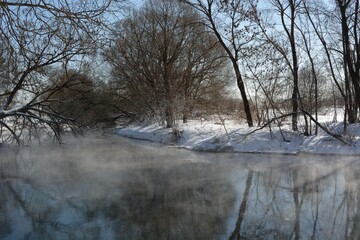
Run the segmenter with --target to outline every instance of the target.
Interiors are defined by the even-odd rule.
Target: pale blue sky
[[[136,7],[137,7],[141,6],[144,1],[145,0],[130,0],[131,4],[132,4]]]

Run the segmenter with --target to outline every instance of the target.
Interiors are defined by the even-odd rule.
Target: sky
[[[131,4],[135,6],[136,7],[140,7],[144,1],[145,0],[130,0]]]

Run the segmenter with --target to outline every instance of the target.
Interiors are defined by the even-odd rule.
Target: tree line
[[[241,116],[249,127],[260,126],[275,122],[279,125],[287,117],[291,117],[292,130],[317,135],[318,127],[325,128],[318,122],[318,114],[325,107],[344,108],[344,131],[359,119],[360,95],[360,67],[359,0],[194,0],[147,0],[137,7],[131,7],[127,0],[87,0],[83,2],[64,0],[5,1],[0,3],[0,130],[1,142],[16,141],[21,144],[49,133],[59,140],[62,132],[71,130],[75,132],[88,127],[112,125],[116,119],[125,118],[141,121],[156,121],[169,128],[174,128],[179,120],[186,121],[202,114],[222,114],[231,112]],[[241,105],[234,103],[229,91],[231,85],[237,85]]]

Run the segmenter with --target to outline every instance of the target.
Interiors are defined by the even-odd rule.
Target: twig
[[[223,126],[227,136],[229,140],[230,142],[231,140],[231,139],[227,130],[225,123],[225,119],[220,116],[220,114],[217,114],[219,119],[220,119],[222,126]]]

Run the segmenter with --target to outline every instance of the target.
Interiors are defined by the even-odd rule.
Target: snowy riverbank
[[[249,128],[232,120],[227,120],[224,125],[219,121],[208,121],[192,120],[185,124],[179,124],[178,128],[181,133],[181,137],[176,141],[171,129],[166,129],[158,124],[142,125],[131,125],[117,130],[117,134],[127,137],[146,140],[163,143],[193,150],[228,152],[267,153],[283,153],[294,154],[301,153],[334,154],[360,154],[360,124],[348,125],[349,131],[344,137],[352,140],[352,145],[345,145],[320,130],[318,135],[306,136],[289,130],[289,126],[282,126],[281,130],[277,127],[272,127],[271,131],[267,128],[260,129],[256,128]],[[342,131],[342,123],[328,123],[327,126],[332,132],[339,133]]]

